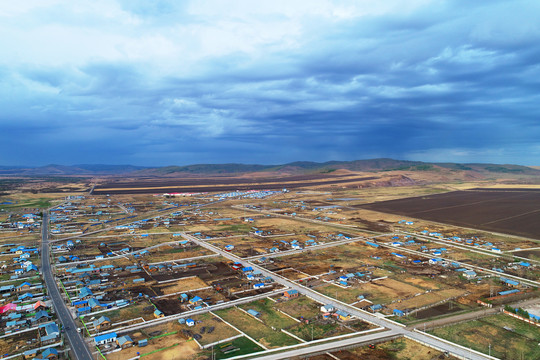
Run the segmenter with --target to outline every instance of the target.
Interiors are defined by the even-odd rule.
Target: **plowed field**
[[[524,189],[513,189],[509,191],[505,189],[476,189],[465,191],[456,191],[447,193],[380,202],[357,206],[362,208],[448,224],[540,239],[540,191]]]

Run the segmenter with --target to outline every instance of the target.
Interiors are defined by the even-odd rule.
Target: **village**
[[[313,201],[308,199],[319,194],[284,191],[240,191],[224,193],[145,195],[81,195],[65,197],[49,210],[50,262],[62,298],[77,326],[77,331],[96,355],[108,359],[130,359],[143,355],[157,358],[180,347],[194,358],[225,358],[269,352],[282,348],[304,349],[306,345],[385,333],[385,328],[376,318],[405,327],[432,327],[440,319],[455,319],[484,311],[496,314],[499,309],[520,301],[529,302],[538,296],[539,269],[535,260],[511,254],[535,245],[526,241],[505,241],[482,234],[466,234],[461,230],[390,216],[382,222],[365,218],[360,222],[361,211],[338,200]],[[69,348],[40,275],[40,246],[41,210],[30,213],[6,213],[0,227],[1,251],[2,351],[6,358],[68,358]],[[539,319],[532,306],[528,316],[533,322]],[[339,205],[320,205],[332,201]],[[357,310],[366,316],[355,316]]]

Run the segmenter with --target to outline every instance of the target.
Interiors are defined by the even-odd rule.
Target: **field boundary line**
[[[291,337],[301,342],[302,343],[306,343],[308,342],[295,335],[291,333],[284,329],[281,329],[281,333],[282,332]]]
[[[262,348],[266,350],[268,350],[268,348],[261,344],[257,341],[233,325],[228,322],[218,315],[211,311],[210,310],[210,314],[211,314],[222,320],[223,322],[231,327],[241,334],[242,334],[249,339]]]
[[[207,349],[213,346],[218,345],[221,343],[231,341],[241,337],[242,337],[246,336],[241,333],[240,333],[236,335],[228,338],[227,339],[223,339],[216,342],[211,343],[206,345],[203,345],[203,349]]]
[[[295,321],[299,323],[301,323],[301,321],[297,319],[283,311],[279,309],[275,309],[279,312],[290,318]]]

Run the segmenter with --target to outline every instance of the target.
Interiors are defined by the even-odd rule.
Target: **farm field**
[[[285,334],[278,329],[274,330],[268,326],[256,320],[251,316],[240,310],[235,308],[231,308],[229,309],[216,311],[215,313],[231,324],[236,327],[268,348],[273,348],[297,344],[299,343],[299,341]]]
[[[184,179],[170,180],[166,182],[143,182],[135,181],[128,183],[110,183],[95,187],[92,194],[96,195],[115,194],[147,194],[169,192],[210,192],[225,191],[248,190],[260,190],[290,188],[298,188],[308,186],[313,186],[352,183],[377,179],[379,177],[369,176],[331,175],[319,174],[314,177],[313,175],[297,176],[269,179],[242,179],[238,178],[198,179]]]
[[[498,314],[481,319],[449,326],[433,330],[432,333],[435,335],[481,352],[485,353],[489,353],[489,344],[491,344],[491,354],[501,359],[536,359],[540,358],[540,348],[537,344],[540,337],[540,328],[503,314]]]
[[[297,322],[294,320],[281,313],[274,308],[275,302],[268,299],[264,299],[242,305],[239,307],[246,311],[249,309],[253,309],[261,314],[259,318],[266,325],[275,328],[280,329],[289,327],[295,325]]]
[[[509,191],[508,190],[479,190],[457,191],[446,193],[372,203],[358,206],[366,209],[384,212],[455,225],[540,239],[540,191],[535,191],[524,189]]]
[[[240,337],[232,341],[217,345],[214,347],[213,351],[205,351],[204,354],[206,356],[215,359],[224,359],[237,356],[263,351],[263,349],[253,342],[246,337]],[[234,349],[230,352],[224,352],[228,347],[232,347]]]

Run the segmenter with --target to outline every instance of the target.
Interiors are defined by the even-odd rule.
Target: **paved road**
[[[331,343],[326,343],[277,353],[267,355],[261,354],[256,356],[256,359],[261,360],[288,359],[294,358],[299,356],[323,354],[329,351],[336,351],[353,346],[359,346],[374,342],[379,342],[382,340],[389,340],[393,338],[402,336],[394,331],[386,331],[384,332],[357,336],[341,340],[332,341]],[[254,358],[254,355],[247,355],[234,357],[230,359]]]
[[[263,275],[272,277],[277,282],[290,288],[295,289],[304,294],[321,303],[328,304],[332,304],[335,308],[343,310],[360,319],[379,326],[384,327],[401,335],[405,335],[412,339],[421,342],[463,358],[475,360],[494,359],[486,355],[474,352],[455,344],[436,338],[429,336],[417,331],[413,331],[406,329],[403,325],[379,316],[364,311],[332,298],[324,295],[302,285],[295,283],[256,264],[247,261],[239,257],[198,239],[186,233],[182,233],[182,236],[188,239],[233,261],[238,262],[247,267],[249,266],[260,271]],[[331,344],[328,345],[330,349]]]
[[[52,301],[57,315],[65,330],[65,334],[71,346],[77,360],[89,360],[94,359],[80,334],[76,331],[77,327],[68,309],[61,296],[51,270],[48,237],[48,228],[49,224],[48,219],[48,213],[44,210],[42,230],[42,272],[44,276],[46,286],[50,297]]]
[[[139,324],[129,325],[119,328],[113,329],[117,334],[121,334],[141,329],[146,327],[158,325],[182,318],[187,318],[193,316],[231,307],[269,297],[284,292],[283,288],[269,292],[226,302],[220,304],[216,304],[196,310],[192,310],[147,321]]]

